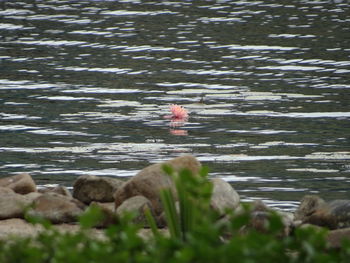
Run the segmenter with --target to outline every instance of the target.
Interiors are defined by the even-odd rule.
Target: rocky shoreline
[[[28,223],[25,218],[30,217],[38,217],[50,221],[58,230],[72,232],[79,230],[78,219],[90,206],[99,206],[104,215],[104,221],[91,230],[94,235],[102,237],[104,228],[112,224],[126,212],[133,212],[137,214],[133,221],[144,226],[140,234],[145,237],[151,235],[144,213],[146,209],[150,210],[154,217],[159,228],[166,230],[164,215],[159,194],[160,189],[169,188],[175,191],[171,178],[164,173],[162,168],[164,163],[150,165],[126,181],[117,178],[94,176],[80,176],[74,183],[72,193],[62,186],[50,188],[38,189],[34,181],[30,175],[25,173],[0,179],[0,239],[6,239],[12,236],[26,237],[33,236],[44,230],[42,226]],[[303,198],[298,209],[293,213],[274,211],[281,216],[284,227],[284,235],[290,235],[296,227],[306,227],[325,228],[329,230],[327,240],[331,247],[339,247],[343,238],[350,239],[350,200],[335,200],[328,202],[317,196],[310,195]],[[218,220],[224,221],[228,210],[233,210],[238,214],[242,208],[239,195],[230,184],[219,178],[210,179],[213,185],[213,192],[211,200],[211,208],[217,211],[220,216]],[[261,201],[256,201],[251,204],[249,226],[264,232],[264,227],[271,210]],[[189,170],[194,174],[198,174],[202,164],[192,155],[185,155],[173,159],[165,163],[173,167],[174,171],[179,171],[185,168]]]

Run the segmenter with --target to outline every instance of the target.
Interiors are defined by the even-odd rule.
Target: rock
[[[105,202],[107,203],[97,202],[94,201],[90,203],[90,206],[95,205],[104,210],[107,210],[109,213],[114,214],[115,212],[115,207],[114,202]]]
[[[140,196],[134,196],[126,200],[116,209],[116,213],[119,217],[124,215],[126,213],[133,213],[136,215],[133,219],[133,223],[138,224],[145,226],[148,226],[148,223],[145,214],[146,209],[149,209],[154,216],[154,212],[152,210],[152,205],[150,201],[146,198],[143,196],[138,195]]]
[[[35,226],[29,223],[22,219],[17,218],[13,218],[13,219],[0,220],[0,240],[4,240],[6,241],[11,237],[24,237],[22,238],[31,237],[35,237],[39,232],[43,230],[43,227],[36,225]]]
[[[17,193],[21,194],[25,194],[36,191],[36,185],[32,178],[29,174],[25,173],[21,173],[23,174],[20,174],[0,179],[0,186],[9,188],[11,189]]]
[[[105,177],[91,176],[80,176],[75,182],[73,186],[73,197],[79,200],[84,203],[88,204],[93,201],[102,202],[114,202],[114,194],[124,183],[123,181],[116,178]]]
[[[103,217],[102,221],[98,223],[95,227],[102,228],[109,226],[109,225],[117,223],[117,221],[115,211],[115,207],[114,202],[110,202],[106,203],[97,202],[93,201],[92,203],[91,201],[89,208],[93,206],[97,206],[101,211],[103,215]]]
[[[72,195],[66,187],[62,186],[58,186],[54,187],[46,187],[38,190],[38,192],[43,193],[54,193],[62,195],[69,197],[72,197]]]
[[[326,202],[322,199],[318,197],[312,196],[307,196],[302,199],[300,206],[296,212],[296,219],[300,219],[304,225],[306,223],[329,228],[330,229],[336,229],[350,227],[350,200],[335,200],[330,202]]]
[[[248,211],[250,217],[249,223],[241,229],[241,232],[244,233],[250,229],[254,229],[260,232],[265,233],[269,231],[270,227],[269,223],[270,223],[271,216],[275,215],[279,216],[282,222],[283,226],[280,232],[278,232],[278,236],[288,236],[291,232],[294,227],[293,222],[294,216],[290,213],[272,209],[268,207],[260,200],[255,200],[251,205],[248,210],[241,208],[236,210],[240,214],[247,213]]]
[[[249,227],[261,232],[266,232],[269,226],[268,224],[268,220],[270,215],[269,209],[261,200],[257,200],[253,202],[250,213],[250,218]]]
[[[0,220],[12,218],[23,218],[26,208],[31,205],[33,199],[29,199],[22,195],[14,193],[3,193],[1,194],[0,195]]]
[[[291,234],[295,227],[294,222],[294,215],[292,212],[278,211],[277,209],[276,213],[281,217],[283,225],[284,225],[284,235],[287,236],[290,234]]]
[[[0,186],[0,194],[11,194],[15,193],[12,189],[5,187]]]
[[[162,163],[154,164],[147,167],[140,171],[137,175],[133,177],[129,180],[119,189],[117,191],[115,195],[115,204],[117,208],[126,200],[134,196],[141,195],[147,198],[152,204],[154,210],[157,215],[161,215],[162,209],[159,193],[161,189],[168,188],[174,190],[174,186],[172,180],[169,176],[165,174],[162,168],[164,164],[168,164],[177,172],[183,169],[188,169],[194,173],[192,174],[198,174],[199,170],[201,166],[198,160],[194,157],[189,155],[178,157],[166,162]]]
[[[50,193],[43,194],[34,201],[34,208],[28,212],[30,216],[38,217],[49,220],[53,223],[60,223],[75,222],[78,216],[82,214],[83,210],[83,205],[78,201],[68,197],[62,195]]]
[[[333,249],[340,249],[343,241],[345,240],[349,240],[350,242],[350,228],[347,228],[332,230],[327,230],[328,229],[323,227],[311,224],[306,223],[299,226],[296,228],[305,229],[312,229],[312,231],[317,232],[324,232],[326,229],[327,231],[327,234],[325,238],[325,239],[327,243],[327,247]]]
[[[298,208],[295,212],[295,220],[297,221],[299,220],[303,222],[305,220],[320,207],[325,204],[325,201],[321,198],[315,195],[307,195],[303,197]]]
[[[334,248],[340,248],[343,240],[349,240],[350,242],[350,228],[342,228],[344,229],[340,229],[329,231],[327,236],[326,239],[329,246],[329,247]]]
[[[217,211],[218,211],[220,215],[224,215],[226,209],[232,210],[236,209],[238,207],[240,200],[240,198],[238,194],[231,185],[222,179],[218,178],[215,178],[210,181],[213,183],[213,191],[211,199],[211,207]]]
[[[32,205],[36,199],[42,195],[41,193],[37,192],[32,192],[30,193],[29,193],[25,195],[23,195],[27,201],[29,205]]]
[[[7,242],[11,238],[22,238],[35,237],[46,229],[41,226],[37,224],[35,225],[29,223],[22,219],[9,219],[5,220],[0,220],[0,240]],[[70,233],[72,234],[77,233],[82,230],[79,225],[71,224],[60,224],[58,225],[54,225],[52,228],[56,230],[60,233]],[[88,234],[89,237],[100,240],[105,241],[110,241],[103,230],[93,228],[88,230],[84,229],[84,234]],[[138,232],[138,236],[145,240],[150,240],[153,236],[152,230],[148,229],[141,228]],[[169,233],[167,229],[163,230],[159,230],[164,236],[169,236]]]
[[[32,225],[34,224],[29,223],[22,219],[9,219],[5,220],[0,220],[0,240],[8,241],[11,237],[18,238],[22,238],[35,237],[41,232],[45,231],[45,228],[38,224]],[[78,233],[81,229],[79,225],[63,224],[53,226],[53,229],[57,230],[60,233]],[[85,235],[87,232],[89,236],[93,238],[102,240],[106,240],[105,234],[102,230],[94,229],[90,229],[88,232],[84,230]]]

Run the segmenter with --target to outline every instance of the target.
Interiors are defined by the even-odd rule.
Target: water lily
[[[182,106],[176,104],[172,104],[171,106],[170,104],[170,110],[172,114],[172,118],[176,119],[183,120],[187,118],[188,118],[188,111]]]
[[[172,104],[171,106],[170,104],[170,109],[171,115],[167,115],[162,117],[170,120],[169,126],[171,127],[170,132],[171,134],[176,135],[188,135],[188,133],[186,130],[178,129],[177,128],[184,126],[184,125],[188,118],[188,111],[182,106],[176,104]]]

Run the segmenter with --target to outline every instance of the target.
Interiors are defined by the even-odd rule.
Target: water
[[[349,198],[350,180],[350,92],[350,10],[348,1],[135,1],[67,1],[63,0],[39,1],[0,1],[0,177],[20,172],[29,172],[40,186],[56,184],[71,186],[76,177],[85,174],[104,176],[130,177],[147,165],[187,153],[192,154],[211,169],[210,176],[223,178],[232,184],[244,200],[262,199],[271,206],[289,210],[294,208],[304,194],[318,194],[328,199]],[[191,112],[188,122],[173,123],[162,116],[169,114],[168,106],[173,103],[184,105]]]

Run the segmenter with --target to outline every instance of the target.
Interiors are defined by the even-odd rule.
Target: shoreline
[[[42,227],[32,225],[25,220],[28,216],[34,218],[40,218],[52,223],[59,231],[78,232],[79,228],[78,222],[80,216],[93,207],[98,207],[102,213],[104,219],[94,226],[94,231],[101,236],[103,230],[114,223],[125,214],[131,212],[137,214],[131,221],[142,226],[145,235],[150,236],[150,226],[144,211],[149,210],[155,221],[156,225],[159,229],[166,229],[166,220],[160,198],[161,189],[168,189],[175,192],[173,179],[165,174],[164,165],[169,165],[175,175],[184,169],[189,172],[187,176],[196,178],[201,170],[201,164],[196,158],[190,155],[184,155],[165,162],[151,165],[144,168],[136,175],[126,180],[116,178],[86,175],[78,177],[74,183],[71,192],[64,186],[45,188],[37,186],[29,174],[21,174],[0,179],[0,238],[13,235],[35,236],[42,231]],[[248,211],[250,219],[249,225],[260,231],[264,231],[264,226],[271,214],[279,214],[284,227],[283,235],[288,236],[297,228],[309,225],[328,229],[332,240],[338,245],[340,241],[333,236],[345,236],[350,239],[350,200],[335,200],[328,202],[317,196],[307,195],[302,199],[298,208],[292,213],[269,207],[259,199],[249,203],[249,209],[245,210],[245,202],[241,201],[240,197],[231,184],[219,178],[207,178],[208,183],[212,186],[210,207],[217,215],[217,221],[226,220],[229,215],[226,211],[232,211],[237,214]]]

